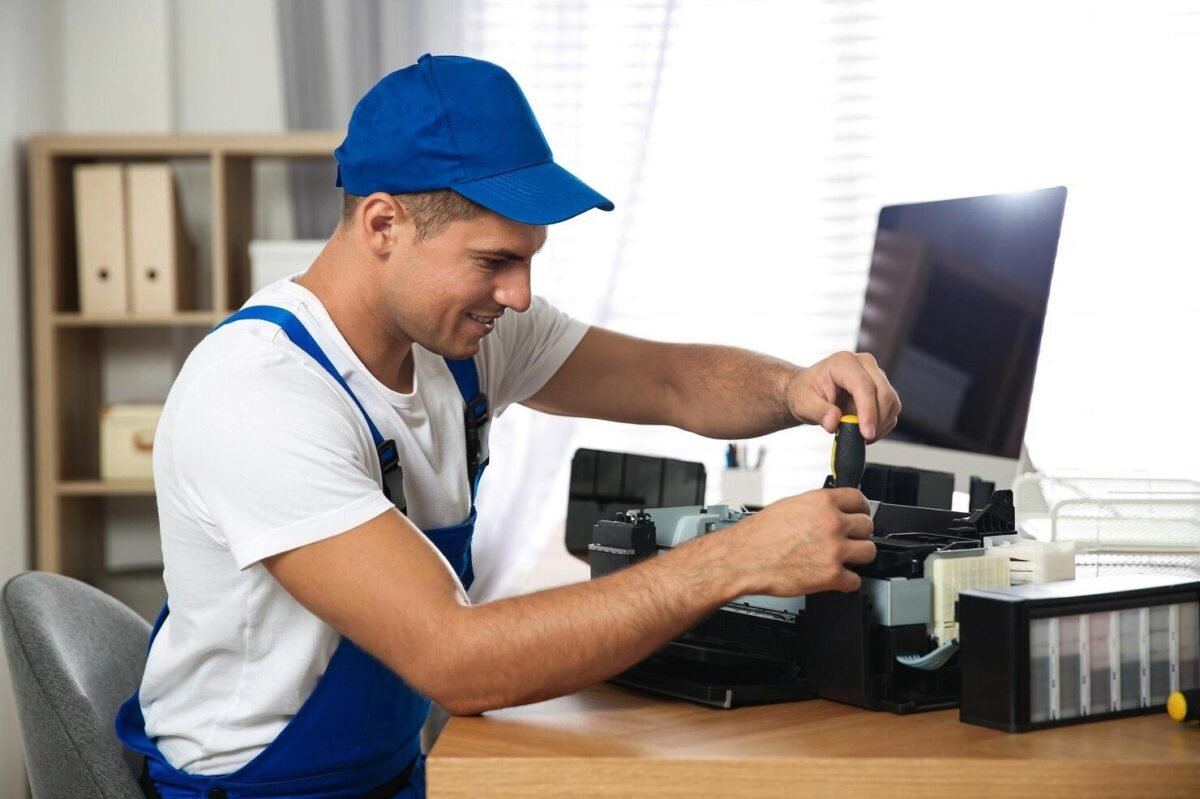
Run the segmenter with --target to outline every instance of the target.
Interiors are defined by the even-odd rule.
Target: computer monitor
[[[857,346],[857,350],[873,353],[899,393],[904,406],[895,432],[867,452],[870,461],[955,471],[957,490],[964,491],[972,473],[1006,487],[1013,480],[1021,453],[1066,197],[1064,186],[1040,190],[886,206],[880,213]]]

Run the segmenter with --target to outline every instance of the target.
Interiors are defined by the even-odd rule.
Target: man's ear
[[[389,256],[392,250],[412,240],[413,236],[413,224],[411,218],[402,204],[393,196],[384,192],[376,192],[364,198],[356,216],[355,226],[365,239],[370,249],[380,256],[385,258]]]

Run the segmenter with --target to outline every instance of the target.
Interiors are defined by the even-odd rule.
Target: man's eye
[[[490,270],[497,270],[503,267],[506,262],[504,259],[481,259],[479,263],[483,268]]]

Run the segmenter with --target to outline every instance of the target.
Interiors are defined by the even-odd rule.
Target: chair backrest
[[[0,625],[14,686],[31,786],[35,797],[101,797],[105,799],[143,799],[135,777],[141,770],[140,759],[121,745],[114,732],[114,718],[119,705],[139,687],[151,628],[144,620],[120,602],[89,585],[61,575],[28,571],[9,580],[0,592]]]

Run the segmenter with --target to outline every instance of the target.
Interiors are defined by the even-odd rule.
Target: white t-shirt
[[[197,774],[225,774],[247,763],[275,738],[309,695],[337,647],[340,635],[294,600],[259,562],[264,558],[345,532],[394,507],[382,492],[377,451],[362,415],[343,388],[273,323],[245,319],[208,335],[189,356],[170,392],[154,440],[154,473],[170,612],[149,653],[140,696],[147,732],[173,766]],[[397,441],[409,519],[423,529],[458,524],[468,516],[471,502],[466,467],[462,397],[443,358],[415,345],[413,393],[392,392],[369,373],[351,349],[316,296],[289,278],[260,290],[246,304],[278,305],[295,313],[359,399],[384,438]],[[537,297],[525,314],[506,313],[483,341],[474,361],[494,419],[508,405],[528,398],[548,382],[588,329]]]

